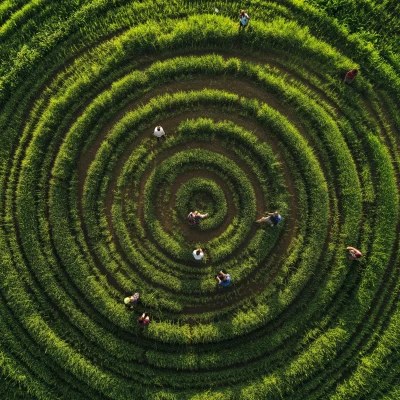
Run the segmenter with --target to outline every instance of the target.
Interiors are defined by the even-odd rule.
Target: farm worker
[[[137,319],[137,321],[140,327],[144,327],[148,325],[149,325],[150,321],[148,314],[144,313]]]
[[[345,83],[350,83],[354,80],[358,73],[358,69],[356,68],[354,68],[346,73],[344,80]]]
[[[258,222],[256,223],[269,222],[271,226],[276,226],[281,222],[282,218],[278,211],[274,211],[276,212],[268,212],[267,211],[266,216],[264,216],[255,222]]]
[[[138,303],[140,298],[140,294],[138,293],[134,293],[134,294],[130,296],[125,298],[124,301],[125,305],[129,306],[133,306],[137,304]]]
[[[216,277],[217,283],[218,285],[226,287],[230,285],[231,281],[231,277],[230,274],[228,274],[221,270]]]
[[[189,223],[190,225],[194,225],[199,223],[200,219],[206,218],[208,215],[208,213],[202,214],[201,214],[196,210],[194,211],[189,213],[187,219],[188,217]]]
[[[204,256],[204,253],[202,249],[200,248],[198,248],[193,251],[193,256],[195,260],[202,260]]]
[[[349,246],[347,249],[349,252],[349,257],[347,257],[351,260],[356,260],[361,257],[362,257],[362,253],[357,249]]]
[[[249,15],[244,11],[246,10],[241,10],[240,15],[240,29],[244,29],[247,26],[250,19]]]
[[[154,136],[158,137],[157,138],[157,142],[158,140],[159,142],[160,138],[166,139],[166,135],[162,127],[161,126],[157,126],[154,131]]]

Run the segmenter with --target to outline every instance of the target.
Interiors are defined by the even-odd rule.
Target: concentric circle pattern
[[[0,37],[2,58],[0,82],[1,181],[0,378],[3,399],[400,399],[399,215],[400,125],[400,58],[392,53],[384,56],[363,36],[352,35],[321,11],[296,0],[245,3],[252,20],[247,28],[239,30],[238,11],[245,6],[236,2],[94,1],[7,1],[0,4]],[[283,221],[275,227],[255,221],[277,209]],[[230,287],[218,287],[215,275],[222,269],[231,274]],[[194,226],[188,223],[187,213],[196,210],[209,215]],[[342,82],[346,71],[360,66],[360,74],[349,86]],[[142,301],[131,309],[125,307],[123,299],[138,291]],[[364,256],[358,261],[349,261],[346,246],[358,247]],[[142,329],[135,320],[145,311],[152,321]],[[152,131],[160,124],[167,135],[158,141]],[[192,253],[200,246],[205,258],[196,262]]]

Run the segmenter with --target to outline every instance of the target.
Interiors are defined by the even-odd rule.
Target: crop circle
[[[399,265],[400,61],[392,47],[381,47],[367,35],[348,34],[347,27],[310,4],[292,0],[249,3],[250,24],[240,27],[238,13],[244,6],[236,2],[158,2],[44,1],[10,1],[0,5],[0,40],[4,45],[0,76],[1,192],[1,382],[5,398],[70,399],[304,399],[399,398]],[[232,277],[229,287],[218,286],[216,276],[222,269]],[[260,218],[277,210],[282,221],[274,227]],[[195,209],[206,216],[196,224],[189,224],[187,214]],[[357,262],[348,258],[347,245],[360,249],[363,255]],[[349,85],[343,81],[347,71],[358,66],[360,73]],[[139,291],[141,302],[129,307],[123,299]],[[149,326],[140,326],[136,319],[144,312],[150,316]],[[160,139],[152,133],[159,124],[167,134]],[[205,258],[196,261],[192,250],[202,248]],[[388,4],[372,4],[381,11]]]

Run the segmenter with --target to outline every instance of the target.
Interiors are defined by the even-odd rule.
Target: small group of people
[[[247,14],[245,10],[241,10],[239,16],[239,31],[243,30],[248,26],[250,19],[249,15]],[[358,68],[354,68],[349,71],[346,74],[344,79],[344,83],[349,84],[355,79],[358,73]]]
[[[278,211],[273,211],[275,212],[266,212],[264,216],[257,220],[255,221],[258,223],[268,222],[272,228],[276,226],[281,222],[282,218]],[[346,248],[348,250],[349,254],[348,258],[351,260],[356,260],[362,257],[362,255],[361,251],[353,247],[350,246]]]
[[[133,309],[133,307],[139,303],[140,299],[140,294],[137,292],[129,296],[124,298],[124,302],[127,308],[129,309]],[[137,322],[138,323],[140,327],[144,327],[150,324],[150,316],[146,313],[144,313],[138,317]]]

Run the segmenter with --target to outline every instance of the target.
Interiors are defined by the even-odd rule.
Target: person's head
[[[358,69],[357,68],[353,68],[355,69],[352,69],[352,73],[355,75],[359,74],[358,73]]]
[[[124,302],[127,306],[130,302],[131,297],[126,297],[124,300]]]
[[[200,255],[201,251],[201,249],[197,249],[196,251],[196,255]]]
[[[243,15],[245,14],[245,10],[241,10],[240,14]]]
[[[277,212],[276,210],[274,213],[274,216],[278,216],[279,214],[278,210]]]
[[[157,131],[160,131],[161,130],[161,126],[157,126]]]

